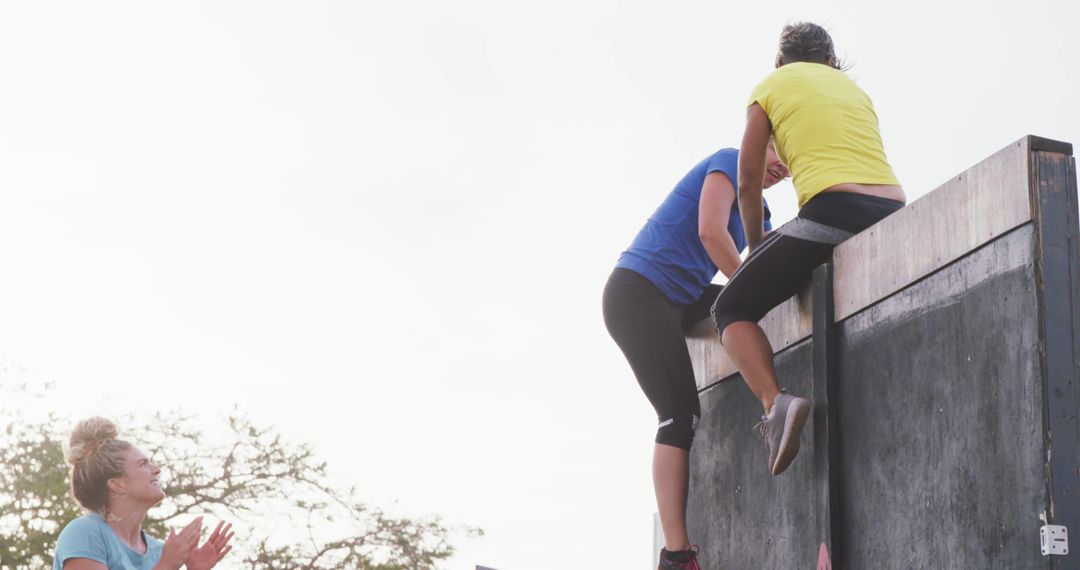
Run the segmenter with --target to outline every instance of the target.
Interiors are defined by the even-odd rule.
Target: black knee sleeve
[[[689,451],[695,434],[699,419],[698,415],[690,415],[671,418],[660,422],[655,441],[656,443],[668,445]]]

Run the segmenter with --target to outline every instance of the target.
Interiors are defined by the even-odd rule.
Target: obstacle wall
[[[765,446],[751,428],[759,419],[761,408],[726,355],[709,322],[700,323],[688,339],[701,394],[703,415],[691,455],[690,536],[702,545],[703,568],[979,568],[1080,568],[1080,553],[1044,556],[1039,545],[1043,519],[1080,535],[1080,256],[1075,165],[1070,144],[1026,136],[838,247],[829,263],[817,269],[808,288],[764,317],[762,324],[776,351],[776,368],[781,387],[813,400],[814,412],[802,435],[800,454],[786,473],[774,478],[767,473]]]

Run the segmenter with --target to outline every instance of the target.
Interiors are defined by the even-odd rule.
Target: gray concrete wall
[[[839,325],[839,396],[831,401],[839,407],[839,423],[842,539],[832,557],[846,568],[875,568],[885,559],[895,568],[1017,569],[1047,567],[1039,551],[1039,515],[1044,507],[1042,391],[1038,349],[1038,309],[1032,262],[1034,247],[1032,225],[1028,225]]]
[[[692,538],[701,542],[700,558],[703,568],[812,568],[818,546],[814,501],[807,499],[814,494],[813,464],[804,458],[812,456],[812,435],[808,432],[803,438],[802,457],[780,478],[773,479],[767,469],[767,453],[762,440],[753,427],[760,419],[761,406],[739,376],[722,382],[701,394],[702,417],[691,453],[691,498],[687,515]],[[780,353],[776,359],[776,368],[782,384],[795,394],[810,393],[811,342],[807,340]]]
[[[1041,386],[1036,346],[1038,317],[1031,260],[1034,246],[1032,227],[1028,224],[839,325],[839,392],[831,402],[839,408],[840,464],[842,549],[833,553],[833,562],[846,568],[1038,568],[1047,566],[1038,549],[1038,517],[1043,505]],[[765,448],[752,426],[760,419],[760,405],[737,374],[701,393],[703,417],[692,452],[691,497],[688,520],[693,538],[703,543],[703,568],[813,568],[816,562],[822,533],[816,515],[820,482],[814,476],[814,422],[807,423],[799,456],[788,471],[776,478],[767,474]],[[809,339],[776,355],[778,381],[793,393],[812,398],[812,343]]]

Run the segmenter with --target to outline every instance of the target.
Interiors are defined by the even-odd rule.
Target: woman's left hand
[[[193,550],[187,560],[186,567],[190,570],[211,570],[232,548],[229,542],[235,533],[230,532],[232,525],[221,521],[207,540],[202,546]]]

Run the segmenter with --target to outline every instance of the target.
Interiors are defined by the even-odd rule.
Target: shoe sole
[[[800,439],[801,431],[809,415],[810,407],[809,403],[801,399],[793,402],[786,412],[785,426],[776,459],[770,472],[775,476],[781,474],[786,469],[797,454],[800,446]]]

